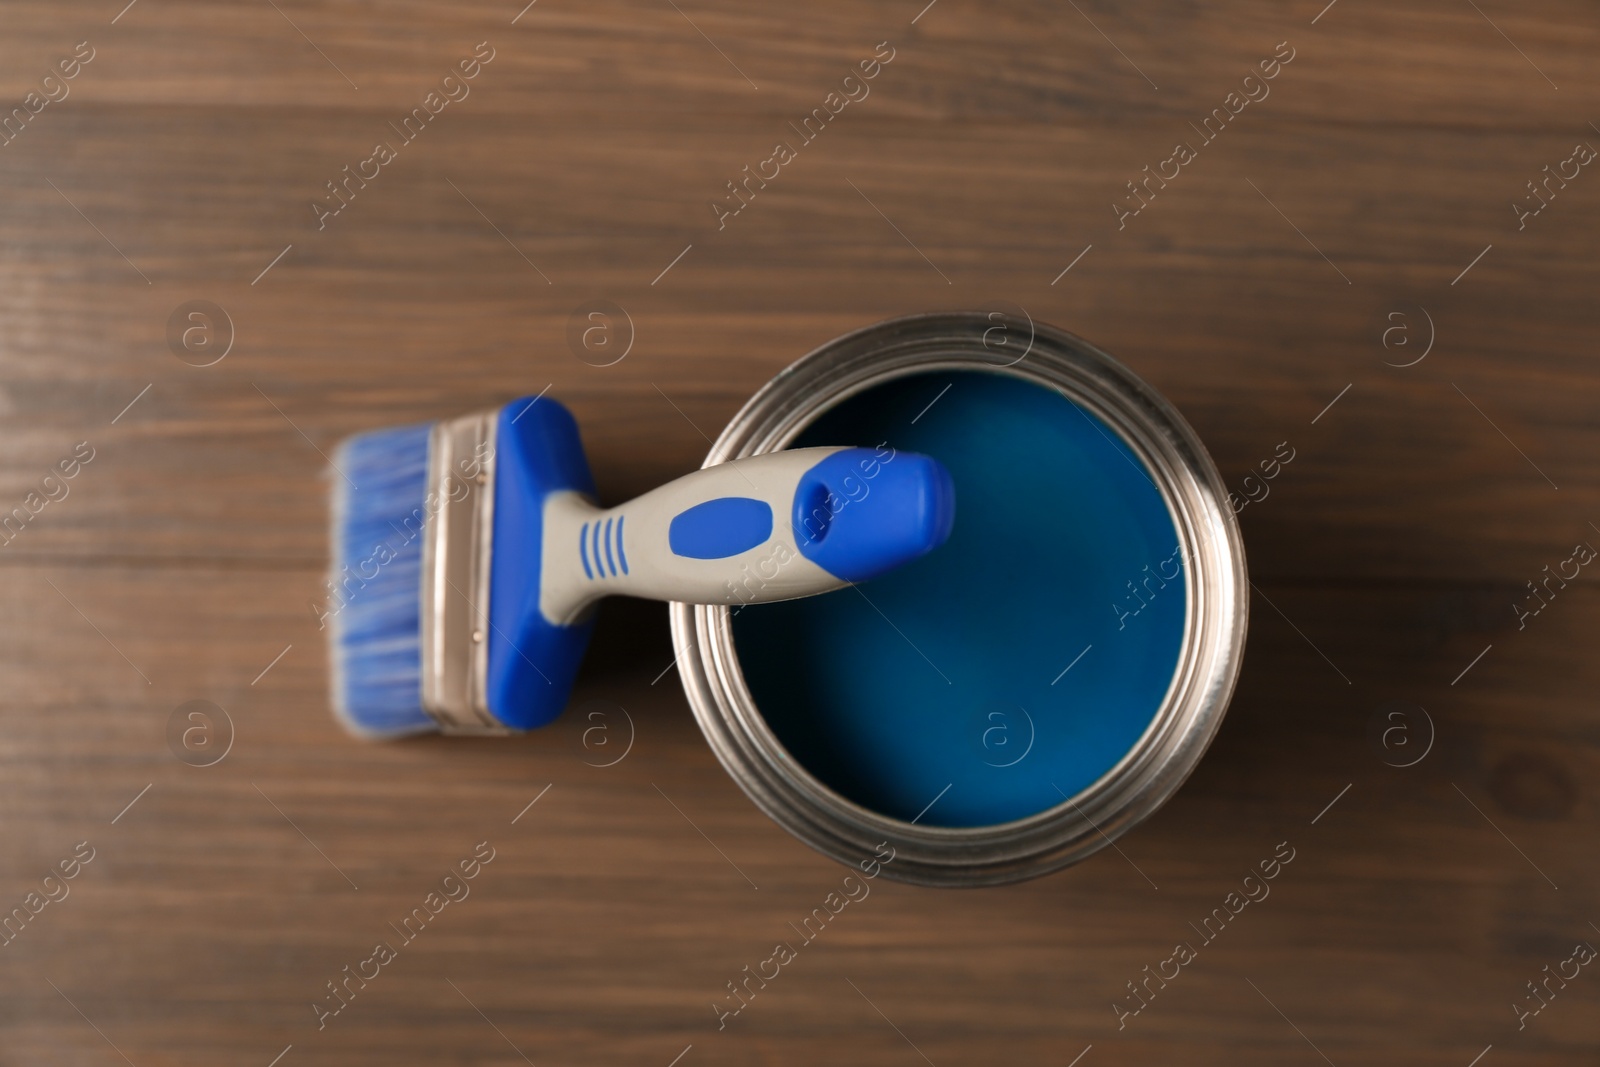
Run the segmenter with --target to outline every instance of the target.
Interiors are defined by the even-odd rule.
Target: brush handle
[[[927,553],[948,538],[954,515],[954,495],[949,472],[933,457],[891,449],[822,447],[790,450],[747,457],[698,470],[618,507],[602,510],[577,491],[551,492],[543,507],[539,610],[547,622],[564,627],[581,620],[594,600],[615,594],[692,603],[733,605],[783,600],[822,593],[871,578]]]

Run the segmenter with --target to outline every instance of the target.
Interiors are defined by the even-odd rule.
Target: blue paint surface
[[[810,426],[794,446],[887,443],[896,450],[926,453],[945,463],[954,480],[958,504],[950,541],[929,555],[870,582],[813,598],[740,608],[731,621],[742,667],[757,706],[793,758],[828,786],[860,805],[892,817],[945,827],[992,826],[1054,807],[1104,775],[1132,746],[1150,723],[1170,684],[1182,643],[1185,613],[1184,564],[1169,510],[1137,459],[1109,428],[1056,392],[999,373],[943,372],[902,378],[852,398]]]
[[[763,544],[772,535],[773,519],[771,507],[765,501],[742,497],[723,497],[701,502],[674,516],[669,525],[668,541],[671,551],[680,557],[700,559],[719,559],[733,556]]]

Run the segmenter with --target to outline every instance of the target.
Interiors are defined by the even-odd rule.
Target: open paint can
[[[1019,881],[1080,861],[1152,814],[1191,773],[1219,726],[1241,668],[1249,590],[1241,535],[1217,470],[1195,433],[1164,398],[1115,359],[1068,333],[1004,313],[941,313],[892,320],[831,341],[784,370],[749,402],[716,440],[705,465],[791,447],[834,444],[877,448],[845,497],[807,503],[834,514],[873,491],[873,477],[903,451],[932,455],[950,468],[956,484],[956,524],[944,547],[881,578],[814,598],[734,607],[672,604],[672,629],[681,675],[698,723],[723,765],[756,804],[797,838],[849,866],[893,847],[884,874],[913,884],[973,886]]]

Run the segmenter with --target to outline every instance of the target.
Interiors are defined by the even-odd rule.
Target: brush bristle
[[[347,439],[336,451],[332,516],[333,567],[328,598],[334,709],[348,731],[365,738],[389,738],[437,729],[421,705],[420,577],[424,535],[424,523],[430,423],[374,431]]]

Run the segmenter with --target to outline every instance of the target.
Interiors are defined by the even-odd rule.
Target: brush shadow
[[[674,657],[668,620],[668,606],[664,603],[625,597],[612,597],[600,604],[595,629],[578,676],[577,686],[583,690],[603,689],[621,682],[633,684],[642,678],[646,686],[672,663]]]

